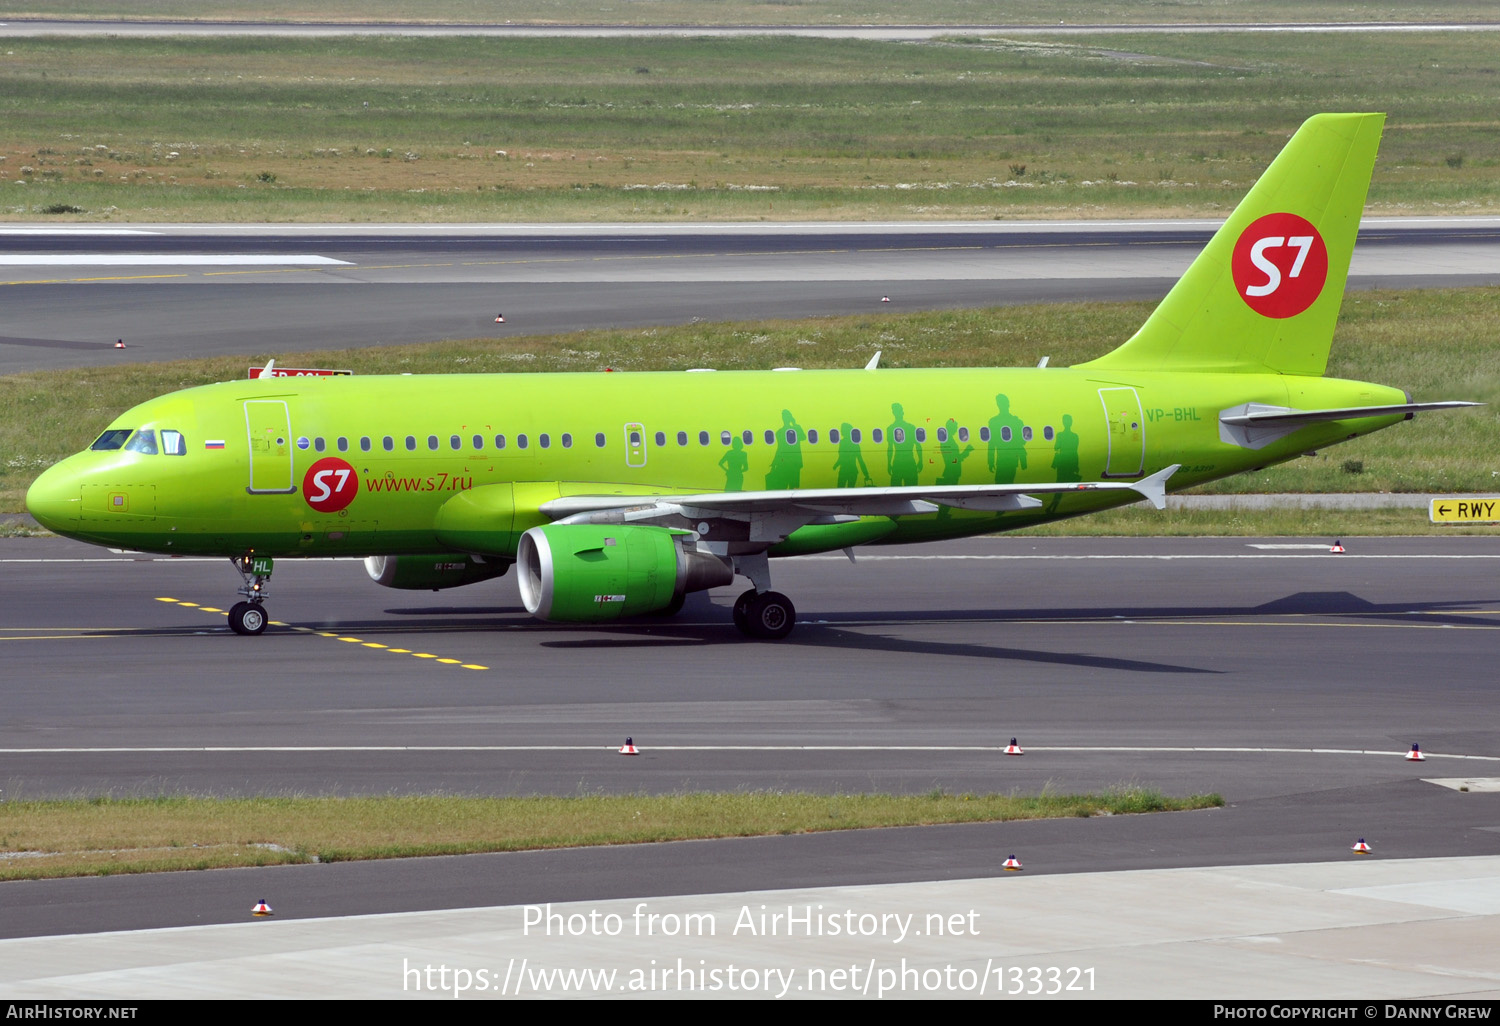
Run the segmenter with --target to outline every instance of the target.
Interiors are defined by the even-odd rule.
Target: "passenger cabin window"
[[[546,449],[550,447],[550,435],[547,433],[541,433],[538,437],[538,443],[541,448]]]
[[[462,440],[460,436],[456,435],[452,435],[450,438],[450,448],[455,451],[460,450],[462,445]]]
[[[721,431],[721,444],[727,447],[731,445],[731,432],[727,430]]]
[[[405,436],[405,446],[408,451],[415,451],[416,447],[416,440],[415,436]]]
[[[816,429],[809,429],[807,432],[807,441],[812,444],[816,444],[818,440],[818,433]]]
[[[484,436],[475,434],[472,439],[473,446],[476,451],[484,449]]]
[[[831,444],[837,444],[840,440],[840,430],[835,428],[836,429],[830,429],[828,433],[828,437]]]
[[[1044,427],[1043,434],[1044,439],[1050,441],[1054,439],[1054,430],[1052,426],[1049,425]]]
[[[125,445],[125,450],[154,455],[158,453],[155,431],[148,429],[144,429],[136,432]]]
[[[700,446],[708,446],[710,443],[710,436],[709,432],[700,430],[698,437]]]
[[[969,439],[969,432],[967,427],[960,427],[958,430],[958,440],[961,442],[967,442]],[[983,429],[984,435],[987,441],[987,429]]]
[[[573,443],[573,439],[571,433],[564,432],[561,436],[561,444],[564,449],[570,449]]]
[[[595,443],[597,448],[604,448],[606,443],[606,438],[605,434],[601,432],[602,433],[596,433],[595,438]]]
[[[502,434],[497,434],[495,437],[495,448],[501,450],[506,449],[506,437]]]
[[[315,451],[320,453],[325,451],[325,439],[321,436],[316,436],[313,441]]]
[[[684,431],[677,431],[677,444],[681,447],[688,446],[688,434]]]
[[[982,441],[988,442],[991,438],[990,429],[986,426],[980,428],[979,436]]]
[[[852,428],[850,432],[850,437],[851,441],[857,444],[861,442],[862,439],[861,430],[857,428]]]
[[[394,440],[392,436],[384,436],[382,440],[382,445],[385,451],[394,451]]]
[[[436,451],[439,447],[439,438],[435,435],[430,435],[427,440],[429,451]]]
[[[942,427],[939,427],[936,432],[937,439],[940,443],[948,441],[948,436],[946,428]]]
[[[90,451],[113,451],[122,448],[132,433],[132,429],[108,429],[97,438],[90,447]]]
[[[742,439],[744,444],[749,446],[753,441],[754,435],[752,431],[748,429],[742,431]]]
[[[921,443],[926,442],[926,429],[923,427],[917,427],[914,432],[916,442]]]
[[[341,436],[336,439],[336,445],[339,452],[347,452],[349,447],[348,441],[347,437]]]
[[[526,449],[528,446],[528,436],[524,434],[518,434],[516,437],[516,444],[519,449]]]
[[[658,448],[664,447],[666,444],[666,437],[664,432],[659,431],[655,433],[655,443]]]
[[[162,451],[168,455],[186,455],[185,437],[178,431],[167,429],[161,431]]]
[[[1031,441],[1033,436],[1033,432],[1032,427],[1026,426],[1022,428],[1022,439],[1027,442]]]
[[[871,433],[872,441],[879,444],[883,439],[883,431],[879,428],[874,428]]]
[[[1007,426],[1001,428],[1000,435],[1002,442],[1010,442],[1012,439],[1012,429]]]

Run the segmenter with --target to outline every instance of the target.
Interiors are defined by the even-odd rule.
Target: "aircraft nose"
[[[81,493],[78,481],[66,468],[65,461],[43,472],[28,489],[25,502],[27,510],[42,526],[59,533],[65,533],[78,525],[81,502]]]

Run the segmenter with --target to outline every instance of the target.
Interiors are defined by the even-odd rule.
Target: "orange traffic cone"
[[[266,917],[274,914],[271,908],[264,899],[260,899],[255,905],[252,910],[253,917]]]
[[[118,339],[113,348],[122,350],[126,348],[126,346],[122,339]]]
[[[1406,761],[1425,761],[1425,756],[1421,751],[1418,743],[1413,743],[1410,751],[1405,756]]]
[[[1366,843],[1364,838],[1360,838],[1357,842],[1351,849],[1354,853],[1365,854],[1372,853],[1371,847]]]
[[[1004,754],[1017,756],[1024,755],[1023,749],[1018,745],[1017,738],[1012,737],[1009,744],[1004,750]]]
[[[883,295],[880,301],[883,303],[890,303],[891,301],[889,295]]]
[[[1345,549],[1340,540],[1336,540],[1330,548],[1329,551],[1336,554],[1345,552]]]
[[[619,753],[623,755],[635,755],[639,754],[638,749],[634,746],[632,738],[627,737],[625,744],[618,749]]]
[[[1004,869],[1008,871],[1020,871],[1024,868],[1017,858],[1012,853],[1005,861],[1003,865]]]
[[[495,323],[504,323],[505,321],[503,314],[498,314],[495,318]]]

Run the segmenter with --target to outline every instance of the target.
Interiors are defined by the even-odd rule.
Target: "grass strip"
[[[732,837],[777,835],[864,828],[1093,816],[1201,809],[1224,805],[1217,794],[1172,799],[1151,788],[1124,786],[1100,794],[1028,796],[932,792],[920,795],[754,792],[501,798],[436,796],[203,798],[199,797],[107,798],[4,802],[0,807],[0,880],[27,879],[478,853]]]
[[[482,38],[15,38],[0,49],[0,219],[119,221],[552,221],[962,219],[1220,215],[1234,206],[1303,119],[1319,110],[1375,110],[1390,114],[1370,193],[1373,213],[1478,213],[1500,209],[1500,89],[1494,32],[1186,33],[936,40],[921,43],[783,38],[486,39]]]
[[[1060,367],[1101,355],[1129,336],[1150,312],[1151,303],[1024,304],[994,309],[591,331],[552,336],[518,336],[296,354],[299,365],[350,367],[357,374],[616,370],[759,369],[782,366],[859,368],[880,348],[884,367],[1032,367],[1043,354]],[[1493,358],[1495,313],[1500,287],[1462,289],[1352,292],[1346,297],[1335,337],[1329,375],[1407,387],[1418,401],[1460,399],[1490,402],[1486,409],[1421,415],[1409,423],[1281,465],[1208,485],[1205,492],[1483,492],[1500,486],[1500,462],[1493,443],[1500,418],[1500,363]],[[177,389],[246,376],[247,368],[287,354],[267,351],[249,356],[41,371],[0,377],[0,513],[23,511],[25,489],[43,468],[87,446],[112,420],[133,405]]]
[[[1344,0],[1009,0],[926,0],[919,6],[895,0],[735,0],[643,0],[582,4],[574,0],[320,0],[315,9],[304,0],[11,0],[0,7],[0,17],[15,18],[203,21],[510,24],[721,25],[876,25],[1075,24],[1413,21],[1418,22],[1458,22],[1489,19],[1494,11],[1486,0],[1389,0],[1352,6]]]

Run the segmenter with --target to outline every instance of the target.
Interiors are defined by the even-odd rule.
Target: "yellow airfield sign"
[[[1430,501],[1430,521],[1435,524],[1440,523],[1479,523],[1500,521],[1500,497],[1469,497],[1467,498],[1435,498]]]

